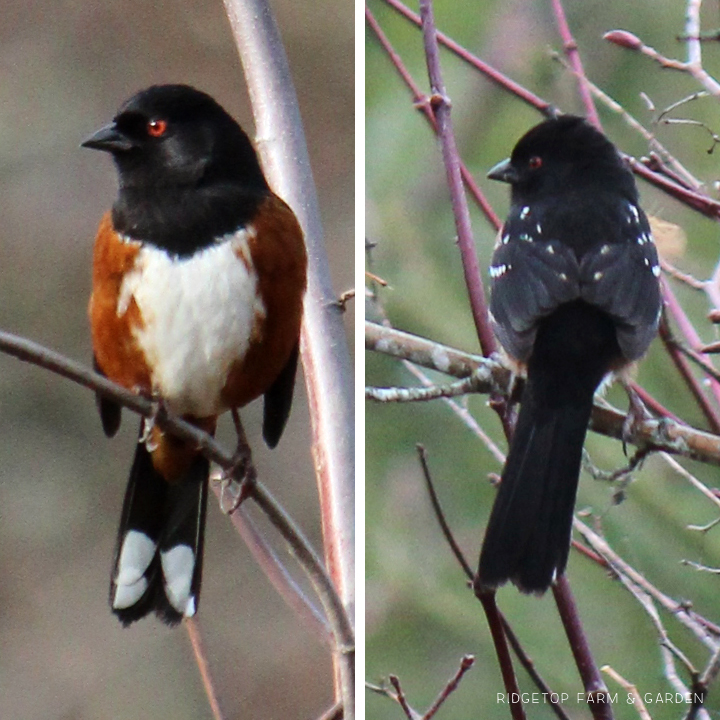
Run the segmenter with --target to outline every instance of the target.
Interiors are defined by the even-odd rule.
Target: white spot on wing
[[[191,587],[195,564],[195,556],[192,548],[186,545],[178,545],[167,551],[161,552],[161,562],[164,580],[165,591],[169,602],[179,613],[185,616],[191,616],[195,614],[195,601],[191,594]]]
[[[520,219],[523,220],[527,218],[530,214],[530,207],[528,206],[524,206],[521,211],[520,215]]]
[[[247,240],[253,228],[224,237],[223,241],[185,258],[178,258],[150,245],[144,245],[137,255],[134,270],[126,274],[121,287],[117,313],[126,311],[131,298],[135,300],[143,318],[144,328],[135,328],[135,337],[153,370],[153,388],[175,413],[204,417],[220,411],[220,394],[230,366],[248,350],[256,313],[264,316],[265,310],[258,292],[258,279],[253,269],[248,270],[236,253],[241,249],[245,258],[250,258]]]
[[[489,267],[489,273],[491,278],[494,279],[499,278],[511,269],[513,265],[509,264],[504,264],[492,266]]]
[[[660,275],[661,270],[659,266],[660,265],[654,265],[652,268],[652,272],[655,277],[659,277]]]

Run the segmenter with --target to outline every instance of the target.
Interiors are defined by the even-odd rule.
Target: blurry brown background
[[[120,435],[111,442],[103,436],[91,394],[66,380],[0,355],[0,719],[201,718],[211,717],[184,629],[169,630],[152,617],[124,631],[108,609],[107,592],[116,529],[136,435],[138,419],[126,411]],[[152,82],[186,82],[210,93],[252,133],[252,122],[237,56],[221,0],[186,0],[176,3],[4,0],[0,25],[0,328],[26,336],[88,363],[92,354],[86,317],[92,244],[97,223],[115,196],[115,174],[109,157],[79,148],[80,141],[111,118],[120,102]],[[308,718],[320,714],[332,701],[329,654],[274,593],[211,496],[209,507],[203,594],[199,616],[227,717],[258,718]],[[294,75],[320,199],[336,291],[351,287],[353,262],[354,87],[352,3],[315,0],[297,3],[273,2]],[[243,412],[261,477],[319,547],[320,541],[304,388],[301,380],[288,430],[277,451],[268,453],[260,439],[258,404]],[[230,444],[229,422],[223,421],[221,439]]]

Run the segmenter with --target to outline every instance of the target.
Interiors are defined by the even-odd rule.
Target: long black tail
[[[564,572],[568,560],[573,513],[578,483],[582,451],[592,406],[594,393],[602,378],[620,355],[613,324],[609,316],[581,302],[562,306],[541,323],[528,366],[528,376],[517,423],[482,547],[476,587],[480,589],[493,588],[511,580],[523,592],[541,593],[546,591],[555,578]]]
[[[125,626],[154,611],[166,624],[174,625],[197,611],[202,573],[203,549],[209,467],[209,461],[200,454],[195,457],[186,473],[171,484],[156,470],[144,442],[140,440],[137,446],[124,501],[110,589],[110,603],[113,611]]]

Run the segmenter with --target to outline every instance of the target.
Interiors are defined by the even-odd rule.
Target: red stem
[[[439,60],[439,52],[431,0],[421,0],[420,4],[425,52],[431,89],[430,102],[435,115],[445,168],[457,233],[458,246],[460,251],[465,281],[477,334],[483,354],[489,357],[496,349],[496,342],[489,322],[486,299],[481,277],[481,272],[473,236],[467,200],[464,190],[457,147],[452,124],[450,103],[447,97]]]
[[[438,41],[474,67],[489,79],[504,89],[508,90],[546,115],[551,109],[551,104],[525,88],[486,63],[468,51],[456,42],[438,30],[436,34]],[[420,16],[412,11],[398,0],[385,0],[386,4],[419,27],[421,23]]]
[[[578,90],[585,108],[587,120],[602,132],[602,128],[584,70],[575,39],[572,35],[565,15],[561,0],[552,0],[553,11],[555,15],[565,54],[571,67],[575,74],[578,81]]]
[[[496,651],[504,685],[510,701],[510,707],[513,720],[525,720],[526,717],[519,693],[519,689],[515,675],[503,626],[503,619],[496,605],[494,591],[492,592],[477,592],[476,595],[482,604],[489,626]]]
[[[434,114],[426,97],[415,82],[385,34],[380,27],[372,12],[366,6],[365,13],[366,20],[400,76],[412,93],[415,107],[421,111],[437,136],[438,130],[437,123]],[[466,187],[487,219],[495,229],[499,230],[502,225],[502,221],[496,214],[464,163],[460,159],[461,173]]]
[[[613,716],[611,704],[602,700],[599,696],[608,693],[607,688],[594,661],[590,647],[585,636],[574,599],[566,576],[562,574],[551,587],[561,619],[586,693],[593,696],[588,703],[594,720],[612,720]]]

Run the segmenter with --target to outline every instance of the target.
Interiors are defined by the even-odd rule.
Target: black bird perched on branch
[[[509,356],[528,372],[518,419],[484,540],[475,586],[477,590],[494,588],[510,580],[523,592],[543,593],[565,569],[568,558],[573,514],[583,446],[596,390],[607,372],[618,371],[644,354],[656,333],[662,306],[659,284],[660,268],[648,221],[639,204],[633,175],[611,141],[580,117],[566,115],[540,123],[519,140],[510,158],[494,167],[487,177],[511,184],[511,208],[493,253],[491,268],[491,321],[499,341]]]

